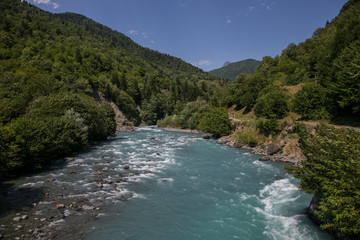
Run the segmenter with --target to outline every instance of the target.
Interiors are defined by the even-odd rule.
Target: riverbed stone
[[[130,169],[129,165],[125,165],[124,168],[126,170]]]
[[[23,220],[25,220],[29,217],[27,215],[23,215],[21,218]]]
[[[87,205],[83,205],[82,208],[84,211],[90,211],[95,209],[95,207]]]
[[[13,221],[18,222],[22,220],[22,219],[19,215],[17,218],[16,216],[13,220]]]
[[[267,147],[267,155],[272,155],[280,151],[281,149],[281,148],[278,144],[272,143],[270,143]]]
[[[63,204],[56,204],[56,208],[59,209],[64,208],[66,206]]]

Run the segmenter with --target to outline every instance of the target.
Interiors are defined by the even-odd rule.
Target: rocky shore
[[[50,240],[51,239],[81,239],[87,229],[86,227],[97,218],[103,215],[102,210],[105,210],[109,204],[119,201],[123,201],[132,197],[132,193],[125,190],[123,186],[126,185],[129,178],[135,178],[139,173],[131,169],[126,165],[123,166],[123,171],[127,174],[115,174],[111,171],[116,166],[104,156],[104,161],[100,162],[94,162],[90,165],[83,162],[75,157],[67,158],[57,161],[51,169],[35,175],[26,176],[16,179],[0,183],[0,239]],[[91,168],[92,173],[83,170]]]
[[[288,132],[284,131],[278,140],[274,141],[269,140],[269,143],[264,145],[260,145],[240,144],[235,140],[233,135],[225,136],[218,139],[217,142],[229,146],[251,151],[254,154],[262,156],[259,160],[262,161],[266,161],[283,162],[291,164],[295,166],[299,166],[304,159],[305,161],[305,156],[303,155],[301,150],[298,145],[298,139],[288,138]]]

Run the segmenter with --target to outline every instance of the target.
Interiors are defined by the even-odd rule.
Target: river
[[[130,169],[140,172],[149,172],[135,176],[125,188],[135,194],[131,200],[109,206],[103,216],[90,226],[85,239],[89,240],[102,239],[208,239],[307,239],[333,239],[328,234],[321,231],[308,219],[304,212],[311,200],[312,196],[298,190],[299,181],[285,172],[283,163],[259,162],[259,157],[242,150],[221,145],[212,140],[204,140],[198,134],[167,132],[158,129],[146,128],[140,128],[139,132],[123,133],[119,135],[120,139],[106,146],[101,150],[118,159],[123,159],[123,164],[128,164]]]
[[[194,239],[247,239],[322,240],[333,239],[330,235],[322,231],[308,219],[304,211],[313,197],[298,190],[299,181],[285,172],[283,163],[265,162],[258,161],[259,157],[243,150],[218,144],[213,140],[204,140],[200,134],[190,133],[169,132],[156,128],[144,127],[132,132],[119,133],[114,138],[96,145],[67,159],[66,163],[60,160],[48,170],[41,173],[24,177],[8,183],[12,187],[2,190],[3,204],[8,206],[0,216],[0,234],[12,239],[22,233],[21,239],[53,239],[118,240],[167,239],[175,240]],[[13,218],[27,213],[26,219],[16,222]]]

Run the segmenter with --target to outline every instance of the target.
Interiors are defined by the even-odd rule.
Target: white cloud
[[[233,22],[231,19],[227,19],[226,22],[226,24],[229,24]]]
[[[127,32],[131,35],[138,35],[139,34],[138,30],[130,30]]]
[[[144,31],[142,34],[145,39],[148,39],[148,37],[146,33]]]
[[[47,5],[53,8],[53,9],[57,9],[59,6],[59,4],[55,2],[52,2],[52,0],[32,0],[33,3],[38,4],[42,4]]]
[[[213,63],[209,60],[200,60],[200,61],[193,64],[195,66],[208,66],[212,64]]]

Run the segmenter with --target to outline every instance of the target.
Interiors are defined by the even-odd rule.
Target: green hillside
[[[71,13],[59,14],[49,13],[20,0],[1,0],[0,6],[0,177],[41,168],[57,157],[63,156],[79,149],[93,141],[103,140],[115,133],[114,111],[107,102],[97,103],[93,96],[100,92],[110,101],[114,102],[123,113],[137,126],[143,121],[149,124],[156,124],[157,120],[182,109],[187,102],[202,99],[207,102],[211,101],[215,92],[220,95],[223,83],[213,76],[177,58],[139,46],[126,36],[80,15]]]
[[[360,78],[359,74],[360,42],[360,0],[351,0],[345,4],[337,17],[323,27],[316,30],[311,38],[297,45],[292,43],[282,51],[281,56],[271,57],[264,57],[253,76],[241,76],[229,86],[228,106],[235,104],[240,108],[246,107],[250,110],[260,101],[256,109],[262,109],[259,105],[266,101],[265,96],[279,90],[286,95],[285,86],[292,86],[300,84],[305,87],[293,96],[285,96],[288,100],[288,108],[302,115],[303,119],[310,120],[323,120],[358,125],[360,114]],[[260,110],[254,112],[259,116],[263,115]]]
[[[226,64],[222,67],[211,71],[208,73],[210,73],[221,78],[228,79],[233,81],[239,74],[244,73],[249,74],[254,73],[256,68],[260,63],[261,62],[253,59],[246,59],[248,60],[244,60],[233,63]]]

